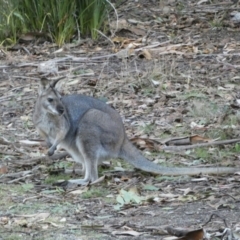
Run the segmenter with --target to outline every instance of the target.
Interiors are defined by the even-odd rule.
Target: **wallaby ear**
[[[61,80],[66,77],[61,77],[57,79],[51,83],[51,87],[55,88],[56,90],[60,92],[63,84],[63,81],[59,81]]]
[[[42,95],[40,94],[50,86],[50,82],[47,78],[43,77],[40,79],[40,86],[38,91],[39,95]]]

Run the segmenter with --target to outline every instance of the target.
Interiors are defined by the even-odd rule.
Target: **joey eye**
[[[53,102],[53,98],[47,98],[48,102],[51,103]]]

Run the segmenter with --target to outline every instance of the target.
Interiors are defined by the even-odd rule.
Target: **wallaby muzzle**
[[[65,110],[63,106],[64,105],[59,105],[61,104],[57,105],[56,110],[58,111],[59,115],[62,115],[63,114]]]

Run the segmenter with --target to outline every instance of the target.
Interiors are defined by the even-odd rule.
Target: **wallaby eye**
[[[47,99],[49,103],[52,103],[53,102],[53,98],[49,98]]]

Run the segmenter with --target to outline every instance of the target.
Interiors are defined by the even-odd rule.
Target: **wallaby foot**
[[[71,179],[73,180],[68,180],[67,182],[70,186],[73,185],[86,185],[90,182],[88,180],[82,179]]]

